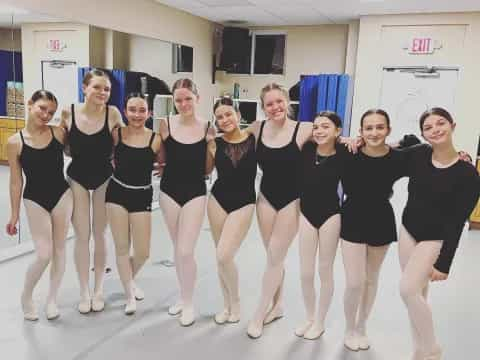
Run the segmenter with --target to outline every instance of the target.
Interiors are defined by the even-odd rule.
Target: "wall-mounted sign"
[[[429,37],[413,37],[409,42],[409,43],[404,46],[404,49],[407,49],[409,54],[433,54],[436,49],[440,49],[442,46],[440,42]]]
[[[64,41],[57,39],[51,39],[47,41],[47,49],[51,52],[62,52],[67,46],[68,45]]]

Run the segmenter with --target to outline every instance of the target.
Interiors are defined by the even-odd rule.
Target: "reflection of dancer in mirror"
[[[301,162],[301,149],[303,145],[312,134],[312,123],[300,123],[288,117],[289,96],[287,90],[277,84],[273,83],[265,86],[262,90],[260,96],[263,110],[267,117],[266,121],[256,121],[247,130],[255,135],[257,142],[257,160],[263,172],[256,208],[259,228],[267,254],[267,264],[263,278],[260,302],[254,315],[248,327],[247,333],[252,339],[262,336],[263,326],[283,316],[282,299],[282,293],[284,278],[284,260],[289,247],[297,232],[298,226],[299,202],[299,190],[298,167]]]
[[[105,193],[112,171],[111,158],[113,142],[111,133],[113,129],[123,125],[121,115],[116,107],[107,105],[111,90],[111,83],[107,74],[100,70],[92,70],[84,76],[82,88],[85,98],[85,103],[77,105],[72,104],[70,109],[65,109],[62,113],[62,126],[67,130],[69,150],[72,160],[67,170],[70,184],[74,198],[74,208],[72,221],[76,237],[74,255],[80,286],[80,301],[78,305],[79,312],[84,314],[92,311],[102,311],[104,307],[103,285],[106,261],[106,236],[107,221],[105,201]],[[92,232],[94,240],[94,259],[95,281],[93,297],[91,297],[89,285],[90,251],[90,238]]]
[[[179,114],[160,122],[160,134],[165,144],[166,158],[166,163],[160,185],[160,204],[174,247],[174,257],[180,290],[180,299],[167,310],[172,315],[181,314],[179,323],[183,326],[191,326],[195,320],[195,314],[193,304],[193,296],[196,279],[197,268],[194,256],[194,250],[204,218],[206,198],[206,186],[205,182],[207,154],[207,142],[215,136],[214,129],[210,127],[208,122],[198,117],[196,109],[199,99],[199,95],[196,85],[189,79],[180,79],[175,82],[172,89],[175,106]]]
[[[230,98],[222,98],[214,104],[214,114],[218,128],[222,131],[223,135],[209,142],[208,147],[209,153],[213,157],[218,176],[211,191],[207,206],[207,212],[216,248],[216,254],[219,278],[224,300],[224,309],[215,316],[215,322],[219,324],[230,323],[237,323],[240,319],[240,304],[238,278],[238,272],[234,261],[234,257],[249,230],[252,219],[256,199],[255,188],[255,179],[257,168],[255,153],[255,137],[239,128],[240,115],[233,102]]]
[[[151,227],[151,207],[153,191],[151,181],[151,176],[154,162],[162,144],[160,136],[145,127],[145,123],[149,115],[148,102],[139,94],[132,94],[127,97],[125,104],[125,113],[129,126],[113,130],[114,156],[114,172],[106,192],[107,214],[116,249],[116,257],[118,270],[126,295],[126,301],[125,314],[130,315],[136,311],[136,300],[142,300],[144,296],[143,291],[134,283],[134,279],[148,258],[150,251]],[[133,256],[130,255],[131,244],[133,248]]]
[[[340,202],[338,194],[338,185],[344,170],[341,154],[337,154],[335,145],[341,132],[341,120],[338,115],[332,112],[327,111],[317,114],[313,124],[313,141],[306,143],[302,150],[302,161],[300,197],[299,243],[302,287],[307,319],[295,331],[295,335],[313,340],[323,335],[325,327],[325,319],[333,296],[334,286],[333,267],[338,245],[340,233]],[[319,301],[316,309],[316,297],[314,283],[317,254],[318,252],[318,270],[321,285]]]
[[[427,301],[428,282],[446,280],[458,245],[465,222],[472,211],[478,199],[480,191],[480,179],[476,170],[471,164],[465,161],[459,161],[459,155],[453,146],[452,137],[456,125],[448,112],[440,108],[434,108],[424,112],[420,118],[420,127],[422,135],[429,144],[417,148],[410,154],[409,169],[410,180],[408,188],[409,193],[407,203],[403,213],[399,242],[399,255],[402,272],[402,278],[400,284],[400,293],[408,311],[412,332],[414,348],[414,360],[440,360],[442,352],[435,336],[431,309]]]
[[[41,90],[35,92],[27,103],[28,113],[26,128],[9,138],[7,148],[10,171],[10,184],[11,216],[7,228],[7,233],[14,236],[17,232],[16,225],[19,219],[20,203],[23,183],[22,170],[25,174],[26,184],[23,194],[25,208],[32,238],[35,248],[36,260],[28,267],[21,300],[25,320],[39,320],[33,300],[33,290],[50,262],[50,287],[46,305],[46,313],[47,319],[51,320],[59,317],[59,311],[57,305],[57,295],[65,269],[65,241],[72,214],[73,202],[73,197],[63,173],[63,151],[66,135],[65,131],[59,127],[47,125],[55,113],[58,105],[55,96],[47,91]]]
[[[346,277],[346,287],[344,297],[344,306],[346,322],[345,346],[352,351],[367,350],[370,346],[366,331],[366,324],[375,300],[378,284],[380,269],[390,244],[397,240],[397,236],[394,213],[389,199],[392,193],[392,187],[395,181],[406,175],[406,163],[404,153],[388,146],[385,141],[391,130],[388,114],[384,110],[374,109],[363,113],[360,122],[360,134],[365,144],[356,155],[346,156],[345,172],[342,178],[342,184],[347,198],[342,207],[341,216],[341,245]]]

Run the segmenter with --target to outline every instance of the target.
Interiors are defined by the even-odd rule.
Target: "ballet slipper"
[[[230,314],[228,310],[229,309],[224,309],[223,311],[215,315],[214,318],[215,323],[219,324],[220,325],[224,324],[228,321]]]
[[[344,340],[344,344],[347,349],[353,351],[359,351],[359,347],[357,339],[358,338],[354,335],[356,334],[346,334]]]
[[[21,299],[21,303],[24,316],[24,319],[30,321],[37,321],[39,318],[38,314],[35,307],[34,303],[32,299],[27,299],[22,295]]]
[[[442,350],[438,345],[437,348],[432,352],[428,354],[428,355],[423,358],[423,360],[441,360],[442,356]]]
[[[133,315],[136,311],[136,301],[135,297],[128,299],[124,311],[126,315]]]
[[[237,301],[233,303],[230,308],[230,314],[227,321],[229,323],[238,323],[240,320],[240,305],[239,301]]]
[[[92,309],[92,306],[90,297],[89,296],[87,297],[83,297],[81,300],[78,304],[78,310],[81,314],[85,314],[89,313]]]
[[[307,322],[301,324],[300,326],[295,329],[295,335],[299,337],[303,337],[304,335],[312,325],[314,321],[310,320],[305,321]]]
[[[95,312],[99,312],[104,310],[105,304],[104,300],[103,295],[99,293],[94,295],[91,302],[91,309]]]
[[[46,309],[46,316],[47,320],[52,320],[57,319],[60,315],[58,308],[55,302],[51,302],[47,304]]]
[[[357,340],[359,348],[359,350],[368,350],[370,347],[370,343],[368,337],[365,335],[357,335]]]
[[[315,340],[322,336],[325,331],[323,326],[322,326],[315,324],[314,324],[305,332],[303,337],[308,340]]]
[[[183,304],[180,302],[178,302],[173,305],[171,305],[168,309],[168,314],[174,316],[179,314],[182,312]]]
[[[181,326],[187,327],[192,325],[195,321],[195,315],[193,306],[189,306],[187,307],[183,307],[182,312],[181,310],[180,322]]]
[[[144,300],[145,296],[145,295],[144,291],[135,284],[133,286],[133,290],[134,296],[136,300],[140,301]]]
[[[284,317],[283,310],[280,308],[272,308],[267,314],[264,320],[263,324],[266,325],[267,325],[275,321],[280,319]]]
[[[257,339],[261,337],[263,332],[263,325],[261,324],[258,326],[252,322],[251,321],[247,329],[247,335],[252,339]]]

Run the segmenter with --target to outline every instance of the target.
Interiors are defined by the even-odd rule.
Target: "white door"
[[[382,88],[380,96],[380,108],[386,110],[391,119],[392,133],[390,136],[390,141],[396,141],[406,134],[413,134],[420,136],[419,124],[418,119],[422,112],[431,107],[442,107],[449,111],[453,115],[455,111],[455,94],[457,86],[458,76],[458,69],[433,69],[433,71],[425,68],[421,68],[403,69],[400,68],[396,69],[383,69]]]
[[[78,68],[75,62],[61,61],[42,61],[42,88],[50,91],[56,96],[59,103],[58,109],[54,117],[53,123],[57,123],[60,119],[62,109],[69,106],[70,104],[78,102]]]
[[[420,135],[419,118],[422,112],[432,107],[443,107],[454,116],[455,110],[455,96],[458,78],[458,69],[440,69],[412,68],[384,69],[383,74],[379,106],[389,114],[391,121],[392,132],[386,142],[393,142],[398,141],[406,134],[414,134],[422,140]],[[391,201],[395,211],[398,227],[401,223],[401,214],[405,205],[408,193],[407,189],[408,179],[404,178],[397,182],[394,187],[394,194]]]

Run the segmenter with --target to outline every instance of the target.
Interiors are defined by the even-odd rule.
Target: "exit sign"
[[[418,37],[420,38],[413,38],[408,48],[409,53],[412,54],[431,54],[433,53],[435,48],[434,45],[434,40],[431,38],[422,38]]]

